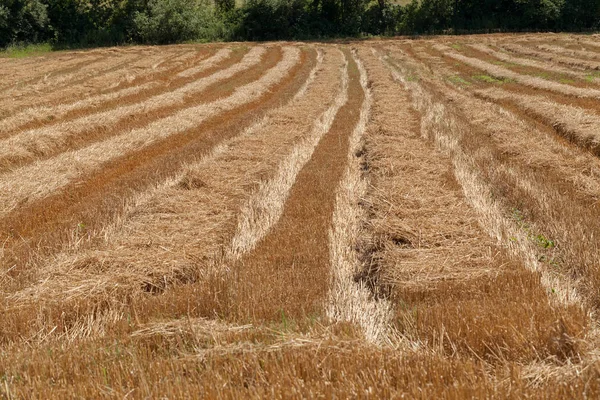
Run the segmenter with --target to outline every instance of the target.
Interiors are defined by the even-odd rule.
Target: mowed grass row
[[[54,315],[72,315],[72,319],[55,331],[55,336],[73,331],[78,324],[87,323],[95,333],[104,331],[102,315],[121,315],[120,320],[135,313],[139,322],[169,314],[175,316],[187,312],[208,317],[222,312],[214,303],[217,287],[212,287],[216,279],[226,282],[232,278],[224,274],[225,267],[213,264],[227,261],[219,258],[219,248],[228,247],[236,233],[240,211],[261,182],[268,182],[295,149],[313,134],[313,124],[332,102],[338,91],[340,70],[343,58],[338,50],[328,49],[315,67],[308,87],[295,86],[296,93],[284,106],[270,111],[241,135],[223,143],[203,159],[187,165],[183,173],[157,189],[152,189],[132,206],[117,226],[102,235],[104,241],[87,250],[75,249],[60,257],[60,262],[53,258],[36,270],[37,284],[11,296],[5,315],[13,327],[5,331],[5,339],[15,338],[17,332],[27,329],[25,316],[40,309],[40,324],[30,331],[52,331],[53,325],[42,322]],[[152,296],[144,302],[149,293],[164,293],[170,299],[152,307]],[[187,306],[191,289],[198,300],[191,311]],[[185,283],[189,284],[178,293],[176,287]]]
[[[189,48],[168,46],[162,49],[155,47],[140,47],[125,49],[110,48],[81,52],[65,52],[49,53],[44,56],[14,60],[10,63],[6,63],[2,71],[3,76],[14,78],[6,81],[6,90],[12,93],[17,101],[23,98],[32,98],[37,91],[42,92],[51,99],[54,92],[68,91],[68,86],[79,87],[80,83],[95,82],[102,76],[114,77],[116,81],[104,82],[104,85],[118,84],[121,79],[127,80],[136,69],[145,66],[151,69],[160,68],[161,64],[193,59],[195,51]],[[72,86],[65,78],[72,79]],[[20,75],[26,78],[19,80]],[[128,65],[123,65],[125,61]]]
[[[0,340],[0,394],[6,397],[45,396],[180,397],[192,391],[204,397],[380,397],[443,398],[486,397],[594,397],[598,391],[592,271],[579,280],[582,265],[596,265],[593,238],[584,232],[594,232],[596,177],[581,170],[586,165],[596,168],[598,157],[567,141],[510,97],[524,86],[516,82],[500,89],[494,80],[468,85],[448,79],[477,69],[441,54],[449,52],[476,59],[487,53],[449,47],[446,39],[433,42],[381,41],[344,45],[269,44],[257,64],[232,75],[222,71],[242,63],[247,50],[225,58],[213,77],[224,77],[198,94],[198,103],[184,105],[129,131],[118,129],[97,147],[94,162],[62,162],[56,176],[71,168],[78,171],[53,190],[16,205],[2,221],[10,223],[3,258]],[[105,144],[123,136],[139,139],[117,156],[102,154]],[[549,107],[555,99],[548,90],[527,88],[528,104]],[[194,64],[178,70],[179,89],[204,79]],[[576,131],[594,122],[589,106],[568,128]],[[557,101],[553,109],[556,118],[567,118],[572,109]],[[22,170],[53,160],[71,160],[59,154],[22,166]],[[139,142],[144,134],[159,138],[152,143]],[[65,120],[49,124],[47,128],[76,120],[65,114]],[[546,40],[539,35],[526,35],[524,40]],[[95,143],[71,153],[85,154]]]
[[[564,56],[555,53],[556,49],[552,49],[553,51],[544,50],[530,47],[519,44],[505,43],[501,45],[502,48],[519,55],[536,57],[536,58],[552,62],[572,68],[583,70],[598,70],[600,67],[600,63],[584,59]]]
[[[151,57],[143,57],[138,64],[130,65],[115,72],[123,77],[107,76],[98,76],[81,85],[68,86],[63,90],[54,91],[43,97],[26,98],[2,106],[3,112],[12,114],[0,120],[0,137],[7,137],[17,131],[52,125],[70,118],[74,118],[125,104],[139,102],[141,98],[150,96],[170,89],[171,85],[179,86],[179,74],[186,71],[203,72],[207,69],[216,68],[216,61],[222,61],[229,53],[230,49],[203,49],[205,50],[161,54]],[[189,76],[187,81],[182,81],[181,85],[190,82],[196,76]]]
[[[416,49],[414,55],[429,64],[435,63],[441,67],[435,72],[441,73],[444,79],[456,86],[470,91],[476,96],[501,101],[503,105],[510,108],[515,112],[520,112],[524,118],[530,117],[535,118],[546,124],[550,129],[587,149],[597,153],[598,136],[595,132],[598,127],[596,120],[600,109],[600,103],[593,99],[585,99],[575,96],[553,91],[549,88],[535,87],[521,84],[511,80],[503,80],[502,76],[488,75],[481,75],[482,71],[475,65],[469,65],[455,62],[444,57],[444,53],[427,51]]]
[[[498,108],[495,115],[489,112],[489,104],[479,103],[471,97],[454,93],[438,83],[445,95],[452,95],[455,104],[461,108],[469,121],[473,121],[469,129],[478,133],[479,140],[487,136],[496,140],[503,152],[494,162],[486,161],[480,164],[480,171],[484,173],[486,165],[494,168],[488,178],[496,188],[491,193],[495,203],[504,204],[506,219],[517,224],[521,233],[495,234],[511,247],[520,247],[523,254],[532,253],[527,257],[536,270],[545,271],[541,280],[552,298],[576,305],[583,305],[583,310],[595,309],[595,284],[590,284],[598,274],[588,267],[598,263],[592,260],[596,255],[596,243],[592,237],[597,219],[592,197],[598,193],[595,178],[581,172],[597,164],[597,159],[565,144],[546,131],[540,130],[510,113]],[[484,160],[480,141],[472,151]],[[583,349],[594,346],[591,342],[582,341]],[[585,279],[578,278],[582,273],[586,275]],[[595,362],[593,357],[586,362]],[[545,171],[541,174],[540,167]]]
[[[168,85],[171,80],[178,78],[178,74],[183,71],[192,70],[204,59],[218,51],[222,46],[204,47],[174,48],[161,51],[140,49],[139,61],[125,64],[116,69],[102,73],[90,75],[84,80],[66,85],[46,93],[42,96],[34,90],[29,90],[26,84],[23,90],[23,95],[4,98],[0,104],[1,115],[3,124],[9,124],[4,130],[12,125],[16,128],[15,122],[27,122],[26,117],[30,122],[45,123],[51,123],[61,118],[61,114],[54,115],[51,111],[56,109],[61,110],[60,106],[65,107],[72,104],[88,104],[96,98],[96,105],[105,97],[111,95],[116,98],[137,93],[133,87],[138,87],[138,91],[154,89]]]
[[[331,272],[328,238],[335,202],[335,189],[346,167],[350,135],[357,124],[364,96],[357,65],[347,50],[344,51],[348,69],[343,72],[342,90],[324,124],[324,128],[310,145],[298,147],[298,163],[304,152],[308,160],[299,171],[290,173],[291,186],[287,195],[277,198],[269,190],[262,193],[285,203],[279,217],[267,233],[248,254],[241,257],[233,265],[235,272],[231,286],[231,308],[225,312],[226,318],[239,323],[249,322],[258,323],[287,319],[301,329],[323,318],[324,305],[330,288]],[[293,171],[294,161],[281,166]],[[281,185],[285,195],[285,184],[283,179],[273,185]],[[268,204],[270,199],[265,199],[262,204]]]
[[[373,188],[368,199],[372,216],[371,268],[362,279],[372,279],[389,292],[396,309],[396,322],[399,333],[417,346],[448,354],[477,355],[480,359],[529,362],[550,356],[573,356],[571,347],[559,348],[555,345],[561,334],[560,325],[563,317],[573,318],[575,326],[582,323],[582,316],[570,315],[570,309],[551,307],[538,275],[529,271],[522,263],[515,260],[482,229],[476,212],[464,197],[472,188],[460,188],[467,183],[455,177],[461,171],[444,152],[448,151],[442,143],[437,143],[438,151],[424,140],[428,138],[441,141],[444,134],[451,140],[460,141],[444,114],[444,106],[437,104],[438,98],[420,92],[420,88],[409,84],[405,87],[390,77],[391,66],[365,48],[362,54],[373,85],[375,118],[366,135],[366,152]],[[576,327],[570,334],[574,336],[581,334]],[[413,101],[419,104],[415,109],[410,108]]]
[[[44,349],[31,350],[29,359],[7,355],[6,361],[11,367],[6,372],[19,372],[21,378],[0,390],[13,396],[34,397],[43,391],[44,395],[53,398],[66,398],[70,396],[118,398],[125,396],[136,398],[167,396],[177,399],[195,393],[204,398],[307,398],[321,395],[346,397],[371,396],[381,398],[402,396],[417,399],[443,398],[452,399],[498,397],[511,399],[534,398],[584,398],[599,392],[597,376],[593,369],[586,369],[566,385],[559,370],[541,385],[525,367],[518,365],[499,379],[490,375],[486,366],[477,360],[467,360],[416,353],[406,354],[386,348],[371,347],[347,335],[318,340],[298,336],[281,334],[270,336],[270,344],[252,345],[257,336],[237,334],[238,346],[227,349],[228,342],[236,339],[235,333],[216,334],[203,340],[200,331],[190,332],[177,330],[163,339],[146,339],[144,344],[128,340],[116,344],[111,342],[81,344],[77,350],[51,345]],[[186,357],[174,357],[172,353],[181,352],[182,348],[194,354]],[[53,358],[47,357],[47,351],[52,351]]]
[[[549,38],[543,35],[527,40],[508,40],[500,38],[491,38],[487,43],[496,50],[510,57],[514,56],[520,59],[528,60],[527,63],[544,63],[556,70],[567,71],[572,74],[580,75],[587,70],[587,73],[593,72],[599,65],[592,60],[597,60],[600,55],[599,48],[587,45],[590,41],[575,37],[566,36],[558,38]],[[567,55],[572,57],[563,57]]]
[[[593,87],[580,87],[566,83],[556,82],[535,76],[527,75],[513,71],[507,68],[489,63],[478,58],[470,57],[464,55],[443,44],[435,45],[436,50],[442,52],[444,56],[448,57],[475,68],[490,75],[495,78],[499,79],[516,81],[517,83],[537,89],[546,90],[569,96],[594,99],[596,100],[600,98],[600,90]]]
[[[93,84],[93,78],[105,75],[110,79],[113,72],[118,71],[126,71],[133,64],[142,60],[144,56],[143,54],[136,54],[127,53],[114,56],[108,54],[97,60],[84,65],[80,65],[56,75],[48,74],[37,82],[31,82],[8,89],[4,93],[3,99],[0,103],[3,108],[9,109],[3,112],[12,112],[22,107],[34,104],[47,94],[52,94],[45,100],[52,102],[54,96],[71,88],[80,90],[72,91],[71,93],[83,92],[88,84]],[[6,98],[15,99],[10,102],[6,102]]]
[[[502,85],[503,90],[492,83],[465,88],[485,100],[497,102],[504,108],[503,118],[494,118],[491,113],[469,111],[481,130],[495,130],[494,138],[499,139],[498,144],[504,148],[502,158],[506,163],[505,171],[499,172],[501,164],[495,164],[495,175],[502,176],[505,181],[497,184],[502,188],[501,194],[512,197],[512,217],[530,233],[533,228],[527,224],[533,222],[537,223],[539,232],[530,235],[541,246],[551,247],[556,254],[541,257],[552,265],[550,269],[555,271],[561,265],[566,276],[573,280],[586,295],[592,307],[597,308],[597,285],[590,283],[598,277],[596,255],[597,210],[596,203],[600,186],[599,159],[579,148],[595,151],[598,138],[595,132],[598,126],[596,111],[565,105],[570,101],[565,97],[560,104],[544,92],[523,96],[524,89],[519,90],[519,86]],[[447,76],[452,76],[457,71],[465,71],[449,65],[437,69]],[[477,102],[472,96],[457,95],[453,97],[460,100],[458,104],[473,104]],[[562,137],[574,141],[579,147],[568,145]],[[440,89],[448,94],[457,90]],[[514,133],[519,131],[524,132],[517,138]],[[514,187],[506,184],[511,181],[515,182]],[[447,89],[457,86],[445,84]],[[478,110],[475,105],[468,110]],[[484,102],[478,107],[486,107]],[[476,87],[488,87],[483,90]],[[499,107],[497,113],[503,113]],[[490,119],[484,119],[487,113]]]
[[[124,104],[101,112],[94,112],[85,116],[61,123],[20,132],[0,142],[4,151],[0,150],[0,173],[9,170],[14,170],[31,162],[45,159],[66,151],[73,151],[84,146],[118,134],[122,132],[146,126],[150,123],[171,116],[177,112],[201,103],[209,103],[211,99],[210,88],[223,90],[222,81],[229,81],[230,88],[235,88],[235,82],[232,78],[237,75],[248,81],[262,72],[262,68],[269,68],[277,62],[280,56],[275,48],[269,55],[263,47],[255,47],[237,63],[202,77],[198,76],[195,80],[177,88],[143,99],[136,103],[128,105]]]
[[[349,139],[360,117],[364,90],[356,62],[347,49],[342,51],[332,48],[326,51],[322,64],[306,89],[300,88],[300,96],[295,96],[290,106],[270,114],[253,129],[239,138],[239,143],[234,142],[194,168],[193,166],[168,189],[171,194],[175,191],[180,191],[179,206],[189,207],[190,196],[206,192],[206,185],[220,184],[219,180],[207,175],[200,175],[209,162],[216,161],[217,167],[223,153],[221,168],[227,171],[240,148],[247,148],[253,142],[262,147],[255,147],[256,152],[250,154],[245,162],[258,161],[257,157],[262,156],[267,167],[273,155],[268,144],[277,146],[277,142],[260,143],[254,136],[261,133],[263,127],[268,127],[265,139],[275,135],[281,140],[287,137],[289,130],[303,129],[304,134],[288,144],[288,150],[283,153],[284,158],[274,165],[274,171],[259,170],[263,176],[272,175],[272,179],[277,183],[281,169],[292,167],[286,162],[288,157],[307,151],[309,160],[292,178],[293,186],[289,188],[289,195],[278,200],[286,202],[283,211],[269,232],[248,255],[233,260],[235,268],[222,286],[214,288],[215,281],[191,282],[177,290],[177,286],[162,288],[167,289],[161,297],[147,296],[146,300],[140,299],[134,310],[137,324],[147,318],[176,317],[183,313],[190,315],[190,291],[202,300],[193,309],[206,307],[211,304],[210,298],[216,296],[224,301],[215,305],[208,315],[218,315],[224,320],[248,319],[248,315],[242,312],[240,296],[244,299],[249,295],[257,304],[269,305],[273,311],[265,310],[261,314],[250,317],[257,323],[277,324],[281,315],[278,310],[284,308],[283,314],[291,326],[303,325],[308,329],[312,328],[306,324],[315,324],[314,318],[321,319],[317,314],[323,311],[329,285],[328,272],[328,233],[336,193],[335,189],[345,169],[349,150]],[[260,303],[248,284],[254,284],[241,276],[253,276],[263,281],[267,280],[275,265],[252,263],[253,257],[262,257],[264,246],[281,235],[272,235],[282,230],[296,231],[304,226],[305,232],[299,244],[304,245],[305,263],[315,269],[312,275],[315,279],[301,285],[289,286],[289,279],[280,279],[278,284],[269,287],[280,292],[271,302]],[[84,333],[95,332],[100,346],[107,331],[104,327],[97,328],[76,323],[70,326],[61,325],[58,337],[63,340],[77,339],[77,334],[73,335],[74,329]],[[279,246],[285,266],[284,271],[288,278],[304,272],[306,268],[295,269],[294,252]],[[242,338],[245,342],[250,336],[260,340],[268,347],[274,340],[259,329],[255,333],[246,335],[242,326]],[[132,337],[139,338],[140,346],[163,339],[135,333]],[[42,321],[55,321],[59,318],[64,318],[65,302],[54,305],[61,314],[54,317],[47,315]],[[98,308],[91,308],[96,312],[91,317],[97,319],[98,324],[110,322],[112,315],[102,315]],[[243,188],[244,170],[236,167],[228,173],[242,174],[237,180]],[[131,218],[138,219],[137,225],[144,221],[142,229],[151,229],[151,220],[140,221],[134,212]],[[54,332],[50,330],[36,337],[43,343]],[[56,295],[64,297],[73,294],[73,290],[58,291]],[[32,354],[26,345],[21,352],[28,359]],[[314,203],[307,215],[304,210],[307,201]],[[104,265],[98,272],[112,269],[100,260],[98,265]],[[309,115],[297,114],[301,109],[312,110]],[[305,221],[294,217],[298,213],[310,218]],[[317,187],[313,187],[313,178],[323,180]],[[225,327],[225,331],[237,331],[236,325]],[[314,254],[313,245],[320,243],[320,251]],[[82,298],[80,303],[72,302],[74,310],[86,300]],[[147,215],[153,208],[145,208],[140,216]],[[182,240],[189,239],[189,232],[183,232]],[[307,189],[311,190],[312,199],[304,195]],[[178,204],[174,202],[170,205],[160,205],[173,209]],[[316,288],[319,293],[303,296],[307,291],[314,292]],[[299,300],[293,303],[286,300],[291,296]],[[313,236],[316,231],[320,240],[315,242]],[[74,389],[80,384],[73,382],[69,385]],[[291,237],[285,234],[286,242],[291,243]],[[263,193],[259,188],[254,196],[259,196]],[[218,289],[225,289],[225,293],[214,291]],[[307,305],[299,301],[311,300]],[[337,155],[331,163],[331,154]],[[235,180],[230,182],[235,190]],[[71,344],[81,346],[84,342]],[[314,142],[310,147],[305,142]],[[157,208],[156,212],[159,216],[161,211]],[[161,202],[160,196],[154,201]],[[132,240],[126,235],[124,240]],[[174,326],[167,323],[164,327]],[[315,288],[315,281],[320,284]],[[188,197],[187,201],[180,196]],[[83,295],[90,293],[84,290]],[[123,326],[124,319],[118,328]],[[220,329],[218,325],[212,329]],[[290,333],[292,337],[299,335]],[[182,347],[178,351],[187,350]],[[21,331],[26,327],[21,325]],[[113,247],[113,251],[120,251]]]
[[[229,85],[221,85],[208,95],[209,102],[186,109],[145,127],[125,132],[110,139],[93,144],[79,151],[68,152],[28,168],[43,180],[50,178],[55,182],[42,188],[46,193],[27,205],[20,205],[12,212],[7,212],[3,225],[9,242],[17,238],[16,230],[22,238],[30,237],[36,243],[67,241],[80,222],[93,229],[100,229],[103,214],[117,215],[122,207],[123,201],[141,189],[172,175],[187,161],[202,154],[220,141],[235,135],[245,128],[241,122],[260,115],[279,101],[278,97],[286,94],[287,87],[294,84],[311,55],[310,51],[289,47],[283,60],[266,71],[239,77],[238,81],[232,80]],[[12,260],[19,260],[19,265],[27,265],[27,258],[17,256],[6,247],[2,261],[10,269]],[[4,179],[2,183],[6,190],[19,191],[18,181]],[[71,184],[64,168],[71,169],[78,181]],[[53,175],[48,173],[48,167],[60,169]],[[142,140],[141,132],[146,132],[146,146]],[[66,208],[80,212],[65,212]],[[18,239],[14,241],[16,247],[20,247]],[[134,152],[129,154],[125,144]],[[50,190],[52,186],[60,191],[54,192]],[[102,165],[108,161],[112,161],[110,165]],[[216,97],[212,102],[210,96]],[[49,229],[50,224],[56,228]]]
[[[103,58],[96,53],[84,53],[78,54],[58,54],[51,57],[36,58],[29,60],[14,60],[10,63],[3,65],[3,82],[0,88],[3,92],[14,87],[21,87],[30,84],[34,84],[49,78],[58,76],[76,70],[81,67],[96,62]]]
[[[527,129],[520,130],[515,119],[508,121],[505,128],[499,128],[498,116],[508,117],[498,109],[490,110],[490,105],[478,105],[476,100],[461,93],[448,90],[449,85],[419,73],[419,69],[428,64],[419,64],[406,58],[406,53],[390,52],[403,61],[395,63],[393,58],[383,58],[398,71],[398,80],[412,92],[414,106],[425,114],[422,121],[421,132],[432,139],[440,149],[450,152],[455,177],[478,216],[478,222],[504,250],[490,251],[496,257],[507,257],[493,273],[491,280],[469,274],[469,279],[463,282],[452,270],[449,253],[444,254],[444,261],[432,264],[441,266],[436,274],[435,267],[417,264],[411,268],[415,256],[427,256],[427,251],[435,253],[440,245],[430,245],[430,250],[413,251],[406,225],[401,225],[400,245],[404,248],[407,265],[398,270],[398,262],[390,264],[397,269],[391,276],[393,282],[404,274],[409,276],[398,285],[402,288],[401,307],[407,314],[400,321],[405,332],[427,330],[427,313],[434,312],[436,299],[440,299],[443,309],[430,319],[433,324],[439,323],[437,332],[423,342],[454,355],[460,354],[462,345],[466,355],[477,352],[477,343],[484,344],[478,357],[500,360],[501,369],[512,361],[532,363],[531,374],[546,380],[547,360],[566,357],[573,360],[586,359],[584,365],[594,364],[597,360],[587,351],[594,346],[594,334],[594,324],[587,315],[589,305],[583,297],[577,297],[577,281],[571,281],[571,274],[565,271],[556,275],[557,264],[548,249],[556,250],[534,224],[515,207],[510,204],[528,205],[535,200],[542,204],[550,199],[542,190],[552,190],[549,178],[540,185],[522,182],[528,178],[525,172],[516,172],[519,149],[531,149],[535,139],[524,145],[523,140],[532,137]],[[493,307],[498,309],[483,320],[491,322],[504,316],[510,319],[521,311],[529,314],[528,323],[518,328],[520,319],[495,323],[493,328],[480,331],[469,327],[468,310],[472,310],[473,326],[482,326],[481,316]],[[414,209],[418,216],[419,230],[413,242],[428,244],[423,234],[426,208],[421,204]],[[455,342],[452,338],[452,302],[474,301],[469,307],[463,303],[458,307]],[[503,328],[511,325],[517,341],[494,350],[491,344],[512,340]],[[595,254],[595,244],[588,238],[585,258]],[[488,139],[498,140],[498,145],[510,150],[499,154]],[[435,282],[418,285],[418,272]],[[438,236],[443,227],[436,227],[434,239],[441,240],[452,237],[447,234]],[[506,304],[509,298],[518,299],[502,313],[499,304]],[[547,149],[537,151],[537,157],[548,156],[557,152]],[[496,288],[498,300],[492,300],[490,306],[484,306],[487,297],[493,298]],[[473,253],[464,251],[469,255],[458,264],[464,268]],[[434,288],[438,285],[441,290],[450,289],[450,293],[437,295]],[[575,218],[578,224],[585,223],[589,217],[580,215]],[[420,310],[412,304],[425,301],[425,310]],[[512,270],[510,260],[516,261],[522,267]],[[480,339],[489,334],[500,334],[494,339]],[[423,198],[420,192],[413,200],[417,205]],[[445,271],[452,277],[437,281]],[[434,223],[441,223],[439,211],[433,219]],[[403,210],[403,223],[411,219]],[[535,161],[526,155],[527,162],[535,165]],[[392,160],[383,162],[386,167],[394,164]],[[475,292],[469,289],[467,282],[472,282]],[[545,360],[538,357],[544,352],[548,352]],[[504,296],[510,290],[516,290],[514,295]],[[532,270],[534,274],[523,271],[524,266]],[[561,349],[554,346],[559,343],[567,346]],[[423,162],[409,165],[434,165]],[[415,160],[415,152],[411,152],[411,161]],[[534,328],[533,320],[541,324]],[[527,333],[515,333],[524,328]],[[563,376],[566,380],[569,376],[564,370]],[[476,295],[481,289],[485,296]],[[513,147],[517,136],[520,142]],[[445,197],[437,195],[438,202]],[[447,207],[432,207],[439,210]],[[433,184],[437,188],[446,186]]]
[[[506,53],[499,50],[493,50],[493,46],[489,43],[484,45],[471,40],[463,42],[433,42],[411,43],[405,42],[399,45],[409,54],[427,60],[428,65],[434,65],[439,62],[453,65],[458,72],[453,75],[449,75],[448,80],[455,84],[467,87],[493,83],[508,88],[514,88],[521,91],[536,92],[563,102],[575,102],[587,108],[598,110],[597,94],[599,86],[596,73],[592,71],[576,75],[563,72],[547,61],[527,58],[514,58]]]
[[[311,166],[314,162],[310,156],[311,160],[307,165],[308,169],[321,168],[325,173],[329,168],[330,164],[326,162],[327,150],[334,149],[339,153],[337,168],[330,172],[333,173],[342,171],[347,157],[348,148],[343,144],[337,143],[340,138],[346,136],[346,143],[353,126],[351,120],[348,122],[348,116],[358,118],[358,112],[354,117],[355,112],[359,108],[361,97],[357,99],[358,103],[351,109],[344,109],[343,107],[348,97],[348,78],[341,78],[342,82],[336,83],[335,75],[342,75],[347,76],[346,68],[347,63],[339,63],[350,54],[347,52],[344,56],[339,50],[331,49],[325,56],[323,64],[326,67],[317,71],[314,78],[314,82],[308,86],[304,92],[301,92],[305,89],[301,88],[300,96],[294,98],[294,102],[289,109],[282,109],[281,114],[274,114],[272,117],[268,116],[266,120],[260,122],[254,130],[258,130],[270,122],[275,123],[280,119],[283,126],[277,124],[269,128],[271,129],[270,134],[272,135],[277,134],[281,136],[281,129],[284,127],[289,129],[293,127],[297,129],[302,126],[297,124],[304,121],[305,129],[308,137],[298,141],[297,146],[291,149],[292,154],[298,151],[303,151],[305,146],[304,141],[315,135],[319,144],[318,146],[314,145],[315,149],[315,154],[320,154],[320,162],[315,167]],[[320,132],[320,127],[323,122],[319,121],[318,114],[315,115],[313,110],[313,117],[308,119],[302,114],[295,116],[298,109],[320,107],[323,102],[323,96],[329,96],[337,92],[336,86],[343,86],[339,90],[341,91],[343,100],[341,102],[336,98],[331,98],[330,101],[335,108],[331,118],[328,111],[321,115],[321,119],[329,120],[334,118],[335,120],[327,124],[326,132]],[[195,191],[203,190],[205,183],[199,185],[198,182],[202,182],[207,179],[210,183],[210,179],[209,175],[203,179],[197,176],[191,176],[193,170],[187,172],[171,190],[177,190],[181,191],[188,196]],[[362,89],[358,77],[358,71],[354,63],[351,77],[356,80],[353,83],[355,90],[357,84],[360,91]],[[332,203],[334,192],[331,187],[336,185],[327,184],[321,186],[323,192],[329,191],[329,198]],[[325,239],[327,235],[327,227],[326,218],[319,218],[324,221],[320,223],[321,235]],[[240,138],[241,143],[239,145],[247,145],[255,139],[249,132],[244,138]],[[177,303],[163,299],[163,307],[171,308]],[[264,147],[262,151],[265,157],[273,156],[268,147]],[[235,156],[235,152],[224,160],[223,168],[227,164],[227,168],[232,160],[230,156]],[[338,114],[337,110],[342,106],[342,119],[335,118]],[[327,240],[323,242],[324,248],[323,253],[327,255]],[[324,141],[327,147],[323,147],[323,142],[318,139],[325,133]],[[282,283],[280,290],[287,290],[290,288]],[[249,159],[256,160],[256,157],[260,155],[260,151]],[[282,167],[287,165],[284,158],[280,163]],[[222,312],[226,310],[213,310],[218,312]],[[244,170],[237,169],[238,173]],[[232,290],[231,295],[237,292]],[[266,163],[270,158],[265,158]],[[315,301],[324,300],[317,298]],[[294,118],[298,121],[294,124]],[[285,211],[282,217],[285,219]],[[327,285],[327,279],[323,280]],[[140,313],[136,313],[139,319]],[[324,213],[328,212],[326,207]],[[306,170],[302,168],[302,173]],[[245,291],[240,291],[240,295]],[[189,300],[189,295],[185,297]],[[225,148],[223,152],[228,151]],[[183,202],[184,207],[187,204]],[[255,271],[257,274],[261,271]],[[326,88],[330,85],[329,90]],[[338,130],[343,129],[342,132]],[[209,294],[204,295],[208,297]],[[331,87],[332,83],[335,84]],[[280,167],[278,164],[276,167]],[[283,139],[284,135],[280,140]],[[230,172],[235,172],[236,170]]]

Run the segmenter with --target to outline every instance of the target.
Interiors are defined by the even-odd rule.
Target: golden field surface
[[[600,35],[526,34],[399,39],[328,43],[244,43],[112,48],[0,60],[0,398],[463,398],[599,398],[600,386]]]

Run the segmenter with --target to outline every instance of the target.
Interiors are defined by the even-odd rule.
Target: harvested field
[[[59,53],[0,62],[0,398],[397,398],[596,398],[600,396],[600,79],[600,39],[596,36],[528,34],[464,36],[334,43],[257,43],[134,47]]]

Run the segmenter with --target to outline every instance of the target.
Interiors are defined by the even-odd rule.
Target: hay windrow
[[[244,180],[255,180],[266,173],[274,174],[277,166],[273,157],[285,158],[298,142],[302,142],[311,132],[313,118],[317,117],[323,102],[330,103],[328,89],[338,84],[333,78],[338,74],[341,55],[338,51],[328,51],[324,59],[320,55],[312,75],[318,86],[311,83],[298,91],[291,102],[274,110],[239,136],[219,146],[201,160],[187,166],[181,174],[142,194],[135,200],[114,227],[98,234],[105,242],[90,251],[81,251],[76,244],[70,252],[51,259],[47,265],[39,269],[38,284],[10,296],[15,305],[25,306],[30,304],[85,301],[91,302],[108,292],[115,301],[128,293],[139,291],[138,297],[144,293],[140,288],[146,287],[161,291],[172,285],[203,279],[211,272],[211,257],[231,241],[236,215],[235,211],[251,193],[251,187]],[[198,204],[201,211],[185,213],[194,204]],[[198,232],[195,241],[186,239],[191,231]],[[159,263],[161,268],[147,269],[149,263]],[[292,135],[281,127],[294,127]],[[278,149],[278,155],[274,154],[270,147]],[[295,115],[295,110],[303,110],[300,115]],[[243,148],[246,156],[241,156]]]
[[[600,67],[600,63],[569,57],[553,54],[551,52],[538,50],[522,45],[510,43],[505,43],[500,46],[508,51],[515,53],[534,57],[545,60],[554,62],[573,68],[581,70],[596,70]]]
[[[350,138],[347,168],[337,190],[335,208],[333,214],[333,226],[329,234],[329,244],[332,273],[332,280],[327,310],[328,317],[335,321],[350,322],[359,326],[367,341],[378,344],[392,345],[396,340],[392,327],[392,306],[386,299],[380,298],[378,300],[366,284],[354,278],[369,266],[364,265],[366,255],[358,253],[356,249],[361,247],[368,216],[361,203],[367,195],[367,178],[363,168],[365,162],[363,137],[370,119],[371,108],[373,100],[371,90],[368,86],[368,75],[356,52],[352,55],[359,69],[361,86],[365,94],[365,99],[361,108],[359,121]]]
[[[266,234],[277,220],[281,217],[286,200],[299,172],[310,159],[321,138],[329,131],[337,113],[347,100],[347,93],[348,79],[346,70],[347,65],[343,66],[341,89],[332,105],[317,119],[309,136],[294,148],[279,167],[276,177],[261,183],[255,193],[248,201],[241,211],[236,232],[232,242],[230,257],[235,260],[252,250],[256,245]]]
[[[525,75],[514,72],[506,68],[491,64],[484,61],[462,55],[453,51],[448,47],[444,45],[437,45],[436,47],[449,57],[486,72],[495,77],[507,79],[511,79],[526,86],[551,91],[570,96],[587,98],[600,99],[600,90],[591,88],[580,88],[561,83],[549,81],[538,77]]]
[[[12,131],[27,124],[36,121],[54,121],[76,111],[98,107],[104,103],[109,101],[113,101],[155,88],[161,85],[161,83],[153,80],[132,86],[128,85],[119,90],[120,83],[118,79],[115,81],[109,77],[102,77],[103,83],[112,82],[111,86],[115,86],[115,90],[111,90],[110,86],[102,88],[103,93],[90,96],[74,102],[67,102],[56,105],[35,106],[16,113],[10,117],[0,120],[0,137],[8,134]],[[198,65],[187,69],[181,72],[188,72],[185,76],[191,76],[207,69],[214,67],[218,63],[230,55],[231,50],[227,49],[221,49],[212,56],[204,60],[200,61]],[[126,81],[135,81],[138,74],[148,74],[150,69],[153,74],[159,74],[170,68],[157,66],[154,69],[152,65],[157,60],[151,58],[145,62],[150,64],[148,69],[147,63],[135,68],[141,70],[134,74],[129,74],[123,78]],[[166,55],[160,55],[159,60],[163,61]],[[130,68],[135,66],[128,65]]]
[[[85,116],[71,121],[21,132],[0,142],[0,165],[8,169],[12,165],[32,160],[47,154],[51,155],[64,149],[68,149],[72,137],[85,136],[88,131],[105,126],[116,125],[124,119],[134,119],[156,112],[162,108],[179,104],[185,105],[185,101],[188,96],[197,95],[213,85],[248,69],[254,65],[259,64],[266,51],[264,47],[254,47],[240,62],[226,69],[192,82],[180,88],[154,96],[139,103]]]
[[[600,393],[598,312],[600,277],[600,183],[598,77],[598,35],[547,34],[480,34],[312,43],[229,43],[117,48],[51,53],[32,59],[0,60],[0,360],[0,398],[186,398],[193,394],[209,398],[597,398]]]
[[[268,71],[257,81],[236,89],[232,95],[226,98],[180,111],[173,115],[152,123],[146,127],[134,130],[76,151],[66,152],[46,161],[38,162],[5,175],[0,183],[0,189],[3,193],[0,197],[0,216],[6,215],[25,200],[32,201],[66,185],[73,180],[111,160],[121,156],[128,152],[137,150],[174,134],[199,126],[208,118],[258,98],[272,85],[280,81],[299,60],[299,50],[294,47],[284,48],[284,58],[277,66]],[[27,185],[15,185],[14,180],[27,180]],[[252,54],[256,55],[263,53],[259,50]]]

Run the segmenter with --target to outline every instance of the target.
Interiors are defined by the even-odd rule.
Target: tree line
[[[600,24],[600,0],[415,0],[402,6],[389,0],[246,0],[236,5],[236,0],[0,0],[0,48],[15,44],[49,42],[56,46],[77,47],[110,45],[130,43],[175,43],[184,41],[310,39],[372,35],[384,35],[510,31],[532,31],[539,30],[582,31],[598,29]]]

